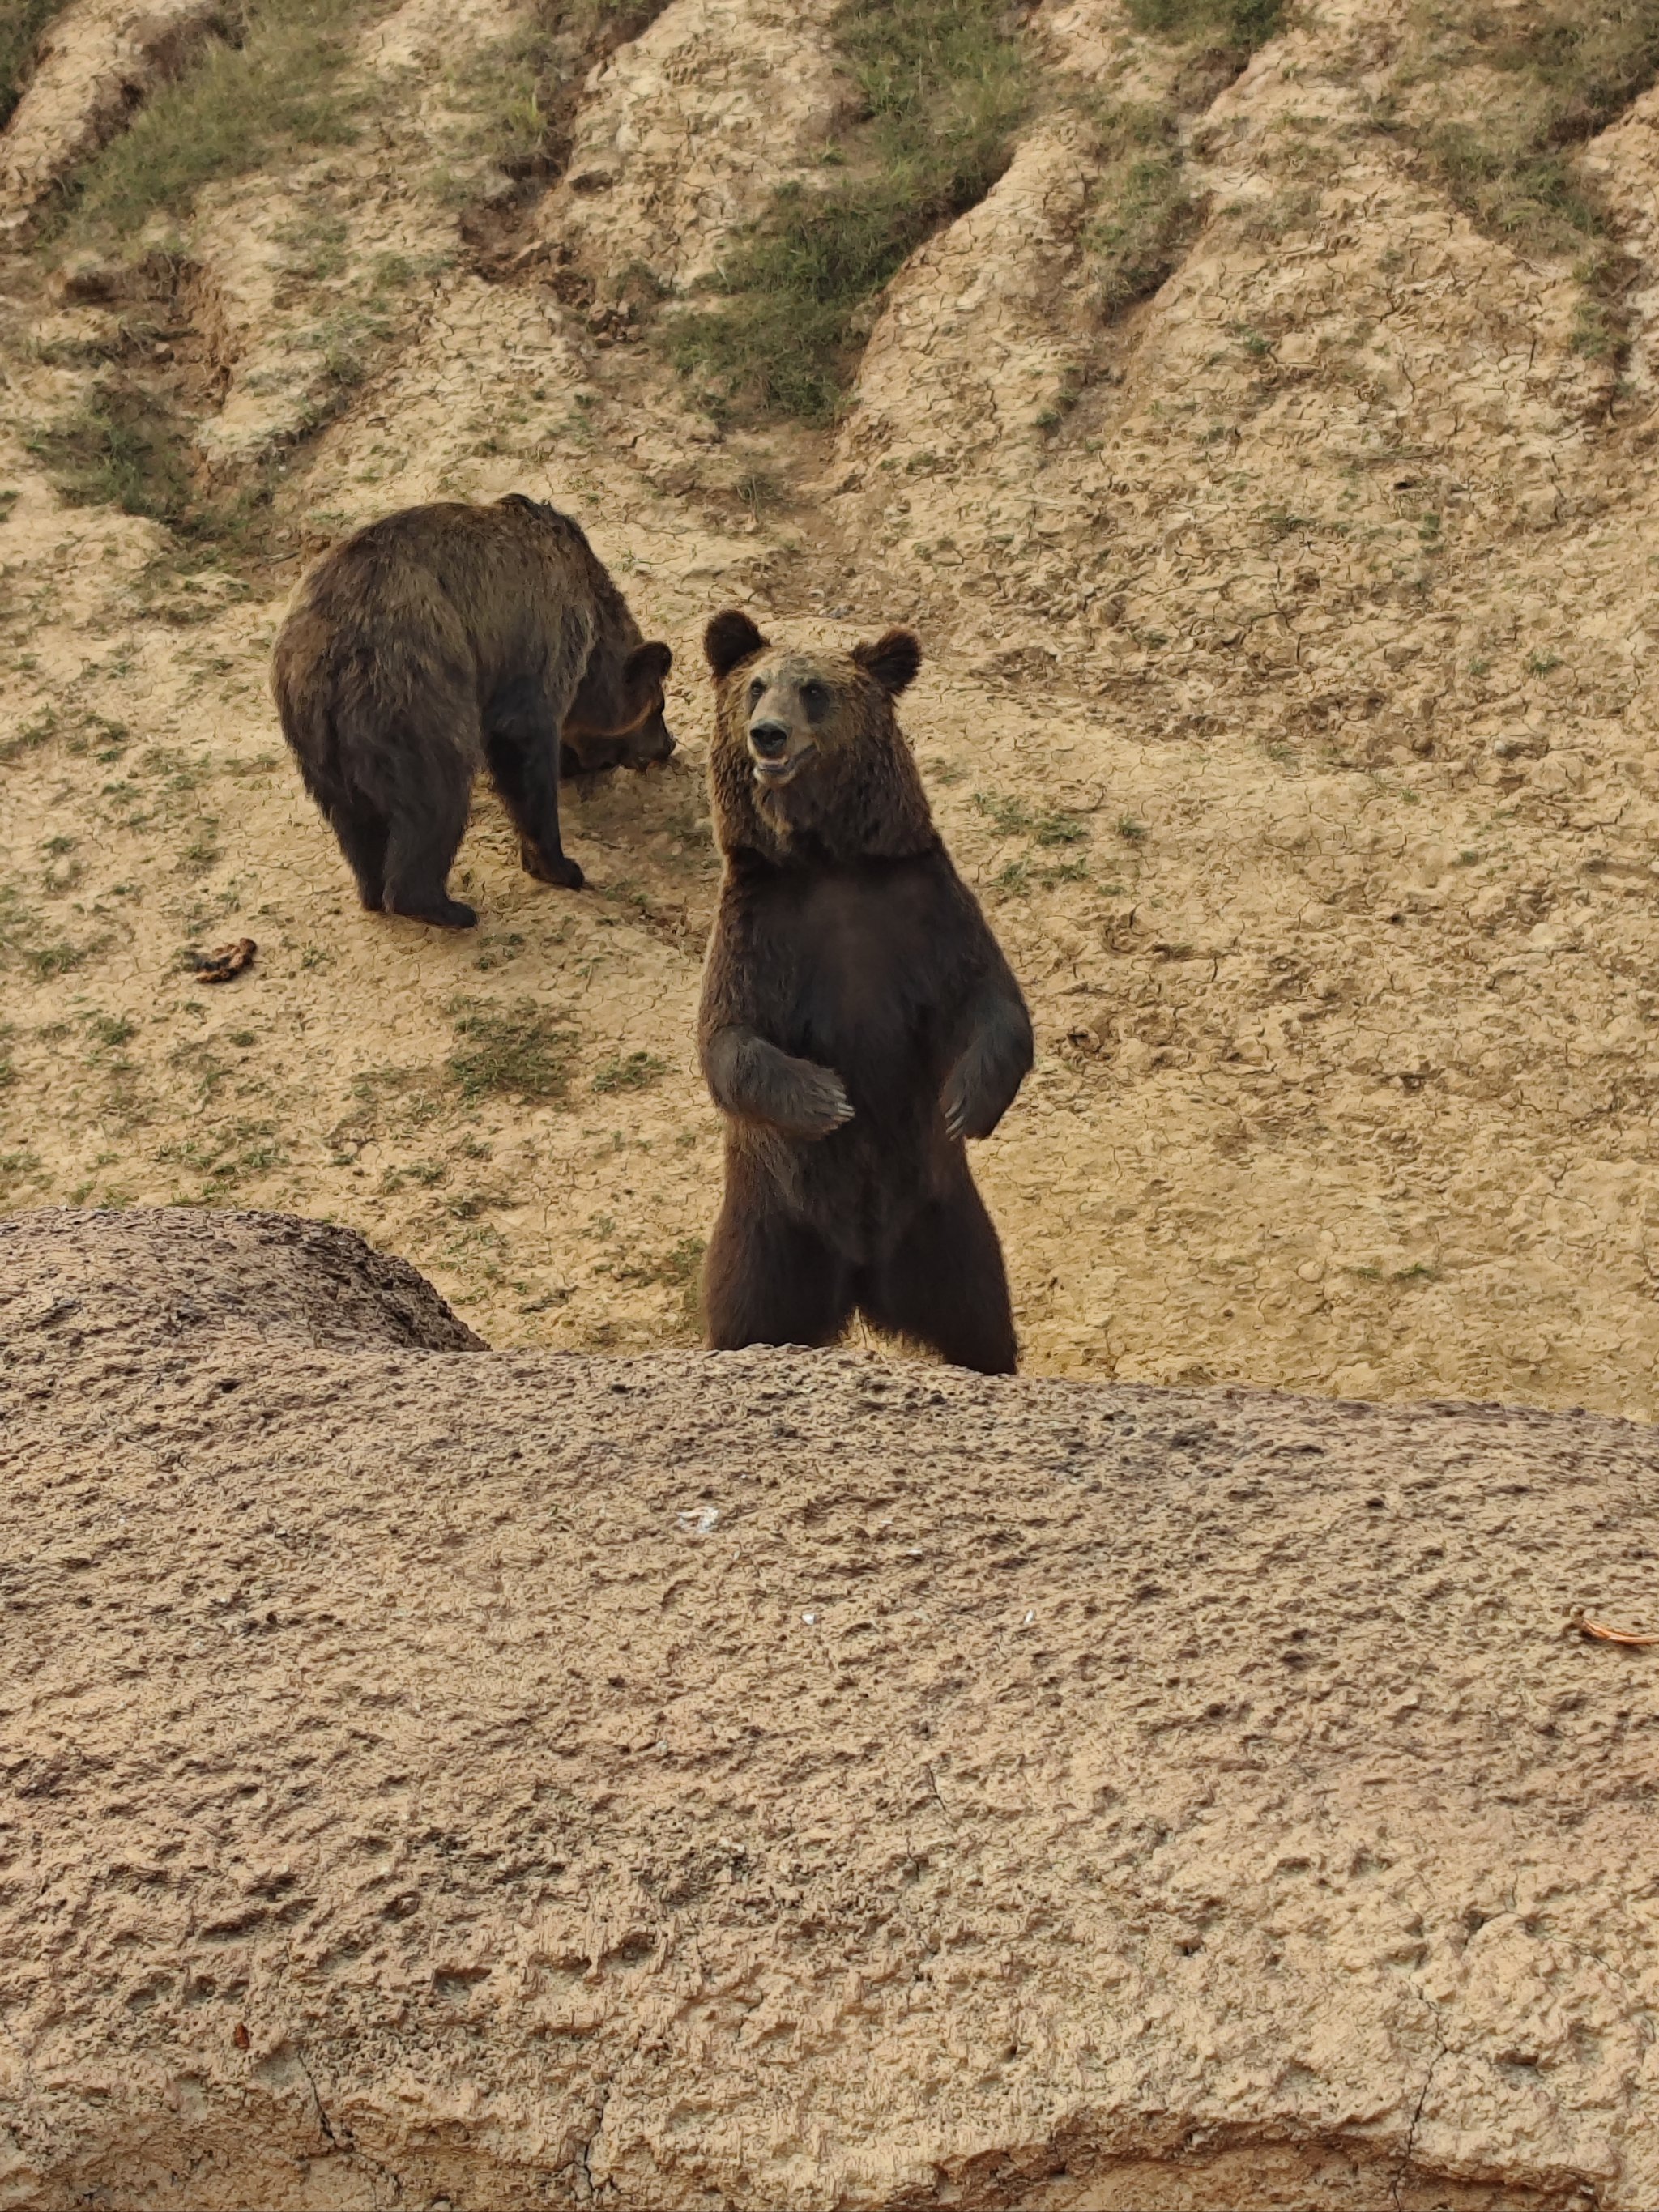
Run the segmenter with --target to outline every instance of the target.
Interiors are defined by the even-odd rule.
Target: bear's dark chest
[[[784,878],[775,888],[774,921],[788,951],[788,1036],[779,1040],[784,1048],[837,1069],[859,1104],[887,1097],[930,1074],[939,1050],[941,1009],[938,1002],[939,952],[945,921],[935,872],[920,860]]]

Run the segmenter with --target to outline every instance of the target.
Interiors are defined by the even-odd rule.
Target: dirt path
[[[588,85],[567,181],[526,202],[479,152],[481,120],[523,21],[491,4],[438,14],[414,1],[363,29],[350,66],[373,120],[354,143],[209,191],[188,228],[161,339],[209,477],[276,470],[276,529],[263,564],[181,571],[158,526],[100,505],[66,507],[28,442],[85,402],[144,303],[54,294],[26,245],[7,264],[4,593],[0,939],[7,1028],[0,1182],[8,1205],[184,1200],[278,1206],[342,1219],[417,1262],[495,1344],[626,1347],[690,1340],[689,1287],[715,1198],[719,1138],[690,1053],[698,963],[715,881],[699,780],[708,712],[696,641],[708,612],[734,599],[782,629],[842,638],[915,618],[931,653],[906,717],[944,826],[1031,992],[1040,1066],[980,1168],[1006,1241],[1029,1364],[1041,1372],[1259,1383],[1385,1399],[1443,1393],[1652,1415],[1659,1322],[1651,1036],[1656,942],[1650,589],[1656,469],[1641,330],[1626,384],[1576,347],[1580,293],[1569,266],[1528,261],[1471,226],[1366,106],[1394,19],[1327,4],[1183,125],[1198,218],[1176,271],[1149,301],[1103,321],[1089,289],[1103,170],[1085,133],[1047,114],[988,201],[922,250],[890,290],[851,415],[835,434],[719,432],[609,307],[636,258],[674,282],[704,268],[769,180],[752,160],[756,85],[773,61],[792,86],[783,154],[805,173],[843,94],[812,12],[678,0]],[[569,798],[569,840],[594,888],[569,897],[524,878],[495,804],[483,798],[460,867],[484,925],[464,942],[364,915],[285,758],[264,686],[264,659],[299,556],[352,524],[414,498],[550,494],[581,517],[647,622],[676,645],[672,769]],[[1030,36],[1097,88],[1144,52],[1112,9],[1039,10]],[[1640,108],[1596,147],[1645,282],[1656,138]],[[252,971],[222,991],[195,983],[180,956],[246,933],[261,947]],[[537,1098],[501,1089],[529,1008],[555,1038]],[[705,165],[688,184],[640,119],[667,117]]]

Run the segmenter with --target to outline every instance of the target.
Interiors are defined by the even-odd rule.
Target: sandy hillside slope
[[[1653,1763],[1659,1654],[1585,1640],[1571,1617],[1651,1618],[1655,1432],[1600,1417],[966,1376],[842,1352],[566,1357],[483,1350],[416,1275],[344,1232],[267,1214],[44,1212],[0,1224],[0,1467],[11,1532],[0,1622],[0,1764],[17,1823],[0,1833],[0,2203],[31,2212],[574,2206],[1181,2212],[1318,2203],[1352,2212],[1640,2212],[1656,2201]]]
[[[708,708],[696,643],[708,613],[734,599],[787,633],[850,640],[895,618],[919,623],[931,657],[905,715],[942,822],[1030,991],[1041,1060],[981,1170],[1006,1237],[1029,1364],[1054,1375],[1266,1384],[1385,1399],[1438,1392],[1651,1416],[1659,1325],[1652,1110],[1655,921],[1653,301],[1659,297],[1659,94],[1636,95],[1574,154],[1604,206],[1621,289],[1609,307],[1571,252],[1524,249],[1469,214],[1423,150],[1409,8],[1317,0],[1213,81],[1103,0],[1036,7],[1022,31],[1040,86],[1001,180],[915,253],[881,300],[846,413],[830,431],[713,420],[652,337],[782,181],[821,176],[850,96],[830,9],[754,0],[673,0],[567,40],[534,104],[516,91],[537,20],[492,0],[333,11],[340,125],[110,236],[108,167],[69,204],[44,185],[109,125],[71,112],[66,86],[106,87],[125,17],[73,0],[6,136],[29,155],[4,267],[0,872],[4,1202],[275,1204],[346,1221],[416,1261],[500,1344],[617,1349],[690,1340],[690,1288],[713,1209],[718,1137],[690,1054],[698,962],[715,883],[700,779]],[[550,494],[580,516],[678,662],[671,704],[683,750],[665,772],[568,796],[569,840],[592,889],[552,894],[520,875],[500,811],[482,796],[459,872],[484,921],[467,940],[364,915],[284,757],[264,685],[267,650],[300,562],[356,522],[418,497]],[[1184,185],[1164,275],[1128,302],[1103,305],[1099,242],[1128,173],[1101,139],[1103,102],[1165,102]],[[77,434],[130,455],[149,434],[108,397],[137,380],[179,423],[174,521],[122,512],[119,472],[74,489]],[[189,951],[247,933],[258,963],[223,991],[193,981]],[[130,143],[173,96],[138,88]]]

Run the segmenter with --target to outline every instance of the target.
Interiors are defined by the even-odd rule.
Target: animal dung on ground
[[[369,526],[325,556],[303,581],[276,642],[270,679],[286,738],[307,787],[331,824],[356,878],[362,906],[454,929],[473,927],[476,910],[448,896],[447,878],[466,827],[474,779],[485,766],[519,831],[521,866],[540,881],[574,890],[584,885],[582,869],[562,852],[558,803],[560,775],[665,761],[675,747],[662,712],[672,654],[665,642],[648,641],[576,522],[549,506],[512,494],[490,506],[446,501],[401,511]]]
[[[198,981],[205,984],[227,983],[252,966],[258,950],[255,941],[249,938],[242,938],[208,953],[191,951],[186,957]]]
[[[726,870],[704,977],[699,1032],[702,1069],[726,1123],[726,1190],[703,1271],[704,1320],[711,1348],[835,1342],[858,1312],[879,1329],[982,1372],[1012,1372],[1018,1347],[1000,1241],[974,1182],[963,1140],[988,1137],[1008,1109],[1032,1063],[1032,1030],[1023,995],[980,908],[946,853],[894,706],[921,665],[919,641],[902,628],[848,651],[774,647],[744,612],[728,609],[708,623],[704,644],[716,691],[716,728],[710,759],[711,804]]]

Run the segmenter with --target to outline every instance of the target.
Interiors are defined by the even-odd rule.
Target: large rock
[[[999,1380],[839,1353],[583,1358],[482,1351],[410,1273],[341,1233],[260,1216],[56,1214],[0,1224],[3,1862],[0,1873],[0,2204],[22,2208],[667,2207],[1647,2207],[1657,2203],[1659,1652],[1585,1640],[1571,1614],[1655,1623],[1655,1432],[1597,1419]]]

